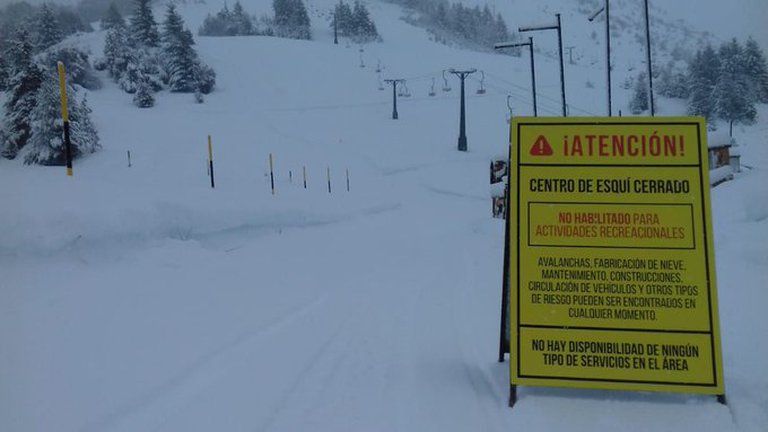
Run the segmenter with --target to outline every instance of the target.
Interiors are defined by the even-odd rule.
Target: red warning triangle
[[[530,156],[549,156],[553,155],[553,150],[551,146],[547,140],[542,134],[536,140],[530,150]]]

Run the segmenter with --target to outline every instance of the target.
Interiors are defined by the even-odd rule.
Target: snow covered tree
[[[198,32],[199,35],[204,36],[234,36],[230,34],[231,30],[232,15],[225,2],[224,7],[214,15],[208,14]]]
[[[129,44],[129,39],[127,29],[122,26],[116,26],[108,30],[105,40],[104,51],[104,65],[110,76],[116,81],[120,79],[127,68],[131,53],[131,48]]]
[[[231,16],[233,32],[237,35],[250,35],[254,33],[254,26],[251,17],[247,14],[239,1],[236,1]]]
[[[9,65],[7,63],[4,53],[0,53],[0,92],[5,91],[7,86]]]
[[[140,108],[148,108],[154,106],[155,102],[155,99],[152,93],[151,85],[149,83],[146,79],[139,81],[136,92],[134,93],[133,100],[133,104]]]
[[[36,104],[36,93],[43,80],[43,71],[32,61],[32,44],[28,33],[22,28],[10,42],[10,45],[5,54],[10,65],[8,82],[9,96],[5,102],[4,108],[5,112],[3,120],[4,140],[0,145],[0,154],[4,157],[11,159],[15,158],[20,150],[27,144],[31,133],[31,126],[30,115]]]
[[[55,74],[47,74],[36,94],[36,104],[30,114],[32,127],[28,146],[23,151],[25,164],[56,165],[62,165],[66,164],[63,138],[64,134],[63,121],[61,116],[58,80]],[[90,119],[91,110],[87,106],[84,101],[80,101],[75,87],[68,84],[67,90],[70,102],[70,139],[74,158],[83,154],[92,153],[100,148],[98,136]]]
[[[687,110],[689,115],[696,115],[704,117],[709,120],[713,119],[715,112],[715,103],[713,97],[713,91],[718,79],[720,71],[720,59],[717,53],[709,44],[705,49],[698,51],[690,63],[688,77],[690,98],[689,98]]]
[[[744,53],[739,43],[735,39],[721,46],[720,53],[721,61],[718,78],[712,93],[715,104],[715,112],[721,118],[729,122],[731,129],[734,123],[752,124],[756,120],[757,112],[754,105],[755,95],[753,94],[754,88],[744,69]]]
[[[34,35],[34,43],[36,50],[41,51],[60,42],[64,38],[58,21],[52,7],[44,3],[40,8],[35,18],[33,27]]]
[[[196,88],[195,70],[197,63],[197,54],[192,46],[194,42],[191,32],[185,29],[183,20],[176,10],[175,6],[171,2],[168,6],[162,34],[163,47],[162,48],[169,89],[173,92],[194,92]]]
[[[636,79],[632,98],[630,102],[630,110],[633,114],[638,115],[649,109],[648,86],[646,75],[642,72]]]
[[[125,21],[122,15],[117,7],[114,2],[111,2],[109,7],[101,20],[101,28],[104,30],[108,30],[115,27],[125,27]]]
[[[163,87],[160,78],[160,70],[158,64],[157,58],[153,52],[147,48],[129,49],[125,70],[117,81],[119,86],[125,91],[130,94],[137,92],[140,86],[147,83],[152,91],[158,91]]]
[[[331,24],[332,29],[334,26],[334,19],[337,31],[340,35],[349,37],[353,35],[354,28],[352,24],[352,10],[349,4],[340,1],[335,5],[333,18]]]
[[[282,37],[307,40],[311,39],[310,20],[305,6],[302,0],[273,0],[273,7],[275,15],[274,20],[277,36]]]
[[[668,63],[660,68],[659,77],[656,88],[659,94],[666,97],[685,99],[689,97],[688,72],[684,69],[683,62],[671,60]]]
[[[764,103],[768,103],[768,64],[762,51],[754,39],[751,36],[746,42],[743,54],[743,64],[744,72],[751,82],[751,93],[756,96],[757,101]]]
[[[73,7],[61,5],[56,5],[54,11],[55,11],[60,30],[64,36],[76,33],[77,32],[89,32],[94,29],[86,22],[84,22]]]
[[[134,14],[131,18],[130,23],[130,34],[131,38],[147,47],[158,47],[160,40],[157,25],[153,16],[150,5],[150,0],[135,0],[135,9]]]
[[[352,37],[354,41],[359,43],[372,41],[378,39],[379,35],[375,25],[371,19],[369,12],[363,3],[358,0],[355,0],[351,17]]]
[[[70,129],[72,142],[75,147],[75,156],[83,155],[93,153],[101,149],[97,130],[91,118],[92,110],[88,104],[86,94],[78,102],[72,103],[72,111],[70,115]]]
[[[247,14],[239,1],[234,4],[234,8],[231,12],[226,5],[215,15],[208,14],[198,32],[202,36],[229,36],[250,35],[257,34],[253,19]]]
[[[209,66],[199,61],[198,60],[195,70],[195,76],[196,90],[203,94],[208,94],[215,88],[216,75],[214,70]]]
[[[46,68],[52,70],[56,69],[57,62],[62,61],[66,67],[67,76],[69,81],[90,90],[94,90],[101,87],[101,81],[94,73],[90,64],[88,54],[77,48],[69,47],[63,48],[52,48],[46,51],[42,57],[42,61]]]

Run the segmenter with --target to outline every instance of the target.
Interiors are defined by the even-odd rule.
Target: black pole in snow
[[[476,69],[460,70],[450,69],[449,72],[459,77],[461,83],[460,106],[460,123],[459,127],[458,150],[466,152],[468,147],[466,133],[466,120],[465,97],[465,81],[466,77],[476,72]]]
[[[398,119],[397,104],[397,97],[396,88],[398,84],[405,81],[402,79],[384,79],[385,82],[392,85],[393,105],[392,119]]]

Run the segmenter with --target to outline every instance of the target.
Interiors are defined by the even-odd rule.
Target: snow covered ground
[[[718,281],[728,407],[709,397],[522,387],[517,407],[507,408],[508,365],[496,363],[502,255],[502,222],[490,218],[488,160],[506,152],[506,94],[511,94],[516,114],[530,114],[528,59],[466,52],[429,42],[425,32],[399,21],[399,7],[373,2],[371,10],[386,42],[359,49],[331,45],[326,26],[316,19],[317,42],[304,42],[265,38],[197,38],[200,54],[218,71],[218,89],[200,106],[188,95],[159,94],[155,109],[139,110],[111,83],[89,94],[104,150],[77,163],[72,180],[59,168],[30,167],[0,159],[0,202],[11,204],[0,213],[0,431],[102,431],[197,430],[322,431],[617,430],[768,431],[768,358],[765,273],[768,269],[768,109],[761,107],[761,123],[739,130],[745,172],[713,190]],[[458,81],[451,79],[452,92],[426,96],[432,79],[447,67],[483,68],[489,93],[476,95],[478,81],[468,80],[468,153],[457,153]],[[590,77],[600,83],[602,65],[569,65],[569,97],[574,115],[603,113],[602,89],[583,86]],[[560,113],[556,63],[543,57],[538,59],[542,113]],[[413,97],[399,99],[400,120],[391,121],[391,92],[377,90],[376,61],[383,63],[385,77],[406,77]],[[211,191],[206,173],[206,135],[213,137],[217,189]],[[193,30],[204,12],[219,6],[193,5],[185,10]],[[269,193],[268,153],[276,159],[277,195]],[[99,54],[103,33],[81,36]],[[307,191],[300,185],[302,166],[309,172]],[[671,115],[679,106],[673,102],[661,101]],[[331,172],[332,194],[327,191],[326,170]],[[350,192],[346,192],[345,170],[350,172]],[[132,152],[133,167],[127,168],[127,150]],[[313,2],[318,11],[332,2]]]

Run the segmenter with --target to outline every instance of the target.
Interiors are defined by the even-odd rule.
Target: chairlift
[[[411,94],[408,87],[407,86],[406,82],[404,80],[403,84],[404,90],[403,97],[411,97]]]
[[[378,79],[378,90],[381,91],[385,90],[385,88],[382,81],[380,77]]]
[[[405,97],[405,84],[404,82],[399,85],[397,85],[397,96],[401,97]]]
[[[444,70],[442,71],[442,75],[444,82],[444,86],[442,87],[442,91],[446,92],[450,92],[451,91],[451,87],[449,85],[448,80],[446,76],[446,70]]]
[[[364,59],[363,61],[363,56],[364,55],[360,54],[360,62],[359,67],[361,68],[365,68]]]
[[[485,76],[483,71],[479,71],[481,75],[480,83],[480,87],[477,91],[476,93],[480,95],[485,94],[486,92],[484,85]]]
[[[378,73],[380,73],[382,70],[381,64],[380,60],[377,60],[377,64],[375,72]]]
[[[433,76],[430,89],[428,95],[432,97],[435,96],[436,96],[435,87],[435,79]]]

